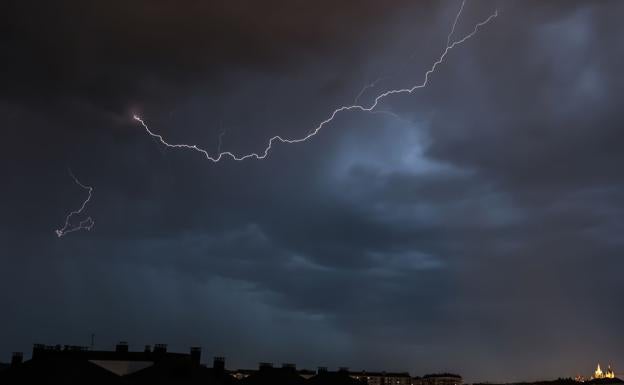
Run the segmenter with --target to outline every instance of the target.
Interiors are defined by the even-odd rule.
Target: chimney
[[[296,370],[296,365],[292,363],[283,363],[282,365],[282,369],[291,372],[295,372]]]
[[[23,353],[21,352],[14,352],[12,353],[11,366],[14,367],[20,365],[23,361]]]
[[[190,356],[191,360],[194,364],[199,365],[201,360],[201,347],[191,347],[190,350]]]
[[[43,344],[34,344],[33,346],[32,355],[32,359],[37,359],[42,357],[45,353],[45,345]]]
[[[125,341],[121,341],[116,345],[115,350],[116,353],[128,353],[128,343]]]
[[[225,358],[220,356],[216,356],[213,360],[213,369],[216,373],[223,374],[225,371]]]

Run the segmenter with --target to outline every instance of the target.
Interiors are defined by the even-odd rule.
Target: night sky
[[[0,208],[0,361],[9,361],[12,350],[30,352],[32,343],[89,345],[92,332],[97,348],[108,349],[122,339],[140,351],[145,344],[167,343],[174,352],[202,345],[205,361],[214,355],[226,355],[228,367],[256,367],[258,361],[296,362],[299,367],[348,366],[353,369],[410,371],[413,375],[442,371],[458,372],[468,380],[527,380],[590,373],[598,360],[624,373],[622,336],[624,273],[624,166],[622,102],[624,95],[624,2],[520,1],[467,1],[453,38],[461,38],[497,9],[499,14],[472,38],[451,51],[421,91],[384,98],[375,113],[343,112],[307,143],[274,145],[267,159],[212,163],[199,153],[166,148],[132,119],[134,113],[170,142],[196,144],[216,155],[219,148],[239,154],[263,151],[271,136],[304,137],[337,107],[350,104],[367,84],[358,101],[368,106],[379,92],[418,84],[441,53],[461,2],[387,1],[50,1],[8,0],[0,4],[0,125],[2,134]],[[68,213],[80,206],[87,193],[72,180],[68,168],[94,191],[84,213],[96,222],[92,230],[56,236]]]

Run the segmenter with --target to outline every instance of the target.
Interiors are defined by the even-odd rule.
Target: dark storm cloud
[[[122,3],[8,1],[2,37],[4,74],[0,103],[3,132],[2,268],[0,274],[3,305],[1,352],[24,349],[32,342],[84,344],[93,331],[104,347],[125,338],[135,345],[166,341],[181,349],[200,343],[209,354],[225,354],[238,366],[262,360],[296,361],[305,366],[345,364],[355,368],[410,370],[416,374],[439,370],[459,371],[470,379],[511,379],[562,376],[589,370],[595,360],[617,360],[624,352],[614,342],[623,315],[617,298],[621,288],[624,186],[619,169],[624,162],[621,147],[622,48],[619,3],[469,2],[455,36],[462,36],[497,7],[501,15],[466,44],[452,51],[422,92],[388,99],[380,108],[400,115],[344,113],[312,140],[303,145],[278,145],[265,161],[208,163],[197,153],[168,150],[149,138],[129,117],[136,111],[173,142],[192,141],[216,152],[219,133],[226,129],[222,148],[236,152],[259,151],[273,134],[297,137],[309,131],[336,106],[351,102],[364,84],[383,78],[360,99],[366,103],[381,88],[417,84],[442,47],[459,3],[377,2],[326,4],[316,2],[188,3],[182,6],[163,1]],[[96,191],[87,212],[97,221],[94,230],[56,239],[53,231],[85,196],[66,173],[67,167]]]
[[[128,100],[145,100],[145,94],[158,93],[154,86],[180,92],[190,84],[208,80],[222,91],[229,86],[223,82],[223,73],[232,69],[271,72],[279,75],[288,71],[294,63],[304,61],[319,55],[330,55],[347,46],[349,50],[365,48],[350,45],[361,33],[368,35],[380,30],[385,15],[396,13],[400,8],[379,6],[372,1],[355,4],[347,2],[329,5],[317,4],[302,1],[249,3],[190,2],[182,6],[165,1],[110,4],[80,1],[46,2],[9,2],[6,6],[5,62],[15,75],[9,79],[7,90],[15,94],[43,93],[42,97],[76,96],[89,99],[100,106],[118,109],[124,107]],[[353,56],[333,55],[335,61],[351,61]],[[422,17],[427,6],[414,17]]]

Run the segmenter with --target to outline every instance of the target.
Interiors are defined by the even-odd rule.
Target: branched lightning
[[[223,137],[226,133],[226,129],[223,128],[221,122],[220,124],[220,132],[218,138],[217,154],[221,153],[221,149],[223,142]]]
[[[228,151],[219,152],[216,156],[212,156],[205,150],[193,144],[173,144],[166,141],[162,135],[153,132],[139,116],[133,115],[133,119],[140,123],[148,134],[162,143],[166,147],[191,150],[202,153],[206,159],[216,163],[225,157],[229,157],[234,160],[238,161],[242,161],[250,158],[254,158],[259,160],[267,157],[275,142],[291,144],[304,142],[316,135],[340,113],[347,111],[353,111],[372,112],[379,104],[384,99],[391,95],[406,94],[410,94],[419,89],[425,88],[428,84],[430,75],[434,73],[439,65],[444,62],[445,58],[452,49],[473,37],[479,30],[499,15],[497,10],[484,20],[476,24],[471,32],[460,39],[456,40],[451,43],[451,39],[464,8],[465,0],[463,0],[460,8],[455,18],[450,32],[447,38],[447,43],[445,48],[439,57],[425,73],[422,83],[406,88],[395,89],[387,90],[377,95],[368,107],[358,104],[357,101],[363,92],[374,85],[365,86],[357,97],[353,105],[342,106],[337,108],[324,120],[319,123],[316,127],[303,137],[290,139],[277,135],[270,138],[266,147],[262,152],[254,152],[243,155],[238,155]]]
[[[460,7],[457,13],[456,14],[452,27],[448,35],[447,36],[446,47],[448,48],[451,42],[451,38],[453,35],[455,31],[456,27],[463,12],[466,0],[462,0]],[[412,60],[418,53],[418,51],[414,51],[409,57],[408,61]],[[497,15],[497,12],[495,12],[494,17],[498,16]],[[486,20],[486,22],[488,21],[490,20]]]
[[[356,104],[357,104],[359,100],[368,89],[373,88],[382,80],[385,78],[382,77],[378,78],[369,84],[365,85],[357,95],[355,98],[353,103]]]
[[[446,46],[448,47],[451,41],[451,38],[454,33],[455,30],[462,13],[465,5],[466,0],[462,0],[462,2],[459,10],[457,13],[452,26],[451,30],[448,35],[447,38]],[[493,17],[497,17],[497,11],[494,12]],[[490,20],[486,20],[487,23]]]
[[[60,229],[55,230],[56,235],[60,238],[70,233],[80,230],[91,230],[94,225],[94,221],[90,216],[85,219],[81,221],[76,225],[71,225],[71,217],[82,214],[86,206],[92,197],[93,187],[82,184],[69,169],[69,173],[74,180],[76,184],[87,191],[88,191],[88,196],[83,202],[79,209],[70,212],[66,217],[65,221],[64,226]]]

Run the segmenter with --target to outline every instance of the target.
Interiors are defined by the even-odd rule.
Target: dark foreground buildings
[[[462,381],[460,376],[451,374],[429,375],[422,377],[411,377],[408,372],[398,373],[385,372],[349,371],[346,367],[334,372],[321,367],[316,370],[298,370],[294,364],[284,364],[278,368],[269,363],[260,363],[258,370],[226,370],[224,357],[215,357],[211,368],[201,364],[201,348],[192,347],[188,353],[168,353],[166,345],[146,346],[143,351],[129,351],[127,342],[120,342],[113,351],[98,351],[76,346],[57,346],[34,345],[31,359],[25,362],[21,353],[14,353],[11,364],[7,365],[0,364],[0,385],[61,384],[96,384],[157,385],[161,384],[248,385],[461,385]]]

